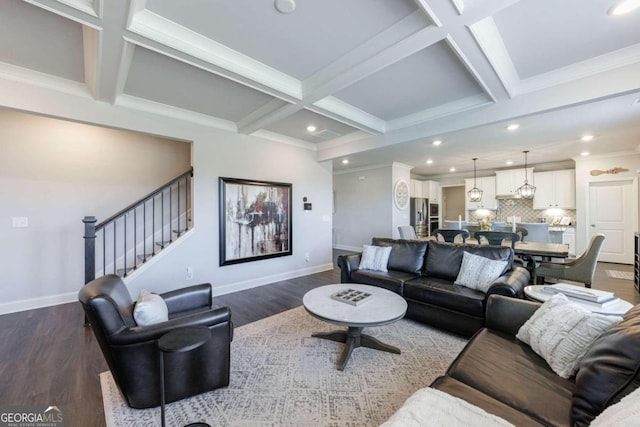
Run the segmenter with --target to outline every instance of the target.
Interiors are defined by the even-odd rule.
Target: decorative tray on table
[[[331,294],[331,298],[335,300],[355,306],[357,306],[369,301],[373,298],[372,294],[366,292],[353,289],[347,289]]]

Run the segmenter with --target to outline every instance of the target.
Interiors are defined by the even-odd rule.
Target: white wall
[[[638,177],[638,170],[640,170],[640,153],[622,153],[609,156],[588,157],[576,159],[576,254],[583,253],[586,248],[589,238],[588,209],[589,210],[587,193],[591,182],[595,182],[620,179],[633,179]],[[591,176],[590,172],[593,170],[608,170],[616,167],[620,167],[628,169],[630,171],[617,174],[607,174],[596,176]],[[635,231],[638,231],[640,223],[637,217],[634,223]],[[628,238],[632,239],[632,235]]]
[[[142,287],[156,292],[172,289],[192,283],[211,282],[217,294],[331,268],[331,220],[332,172],[330,163],[322,164],[315,161],[315,152],[308,148],[282,144],[214,129],[208,126],[131,110],[92,100],[88,97],[65,94],[16,82],[0,79],[1,107],[120,129],[192,142],[194,171],[194,230],[183,242],[143,271],[134,274],[128,281],[133,295]],[[41,178],[34,173],[21,181],[32,181],[34,187],[26,192],[12,191],[11,199],[3,197],[7,188],[17,188],[18,183],[2,182],[2,204],[14,206],[23,199],[35,199],[35,208],[26,212],[3,208],[0,220],[0,261],[3,273],[0,289],[3,294],[0,313],[76,300],[77,291],[83,284],[83,271],[76,266],[83,262],[81,218],[85,215],[100,215],[102,205],[110,205],[108,198],[95,201],[95,206],[80,204],[73,209],[77,224],[64,229],[50,224],[38,226],[34,221],[28,232],[39,232],[39,243],[35,245],[27,239],[25,230],[10,229],[10,216],[29,216],[35,221],[34,211],[47,211],[50,205],[49,194],[56,194],[75,203],[73,186],[76,178],[56,182]],[[218,266],[218,176],[288,182],[293,184],[293,256],[283,257],[222,267]],[[302,196],[307,196],[313,204],[312,212],[302,212]],[[194,278],[188,282],[185,278],[186,265],[194,268]],[[105,154],[93,145],[91,150],[96,162]],[[92,144],[91,138],[78,138],[77,143]],[[118,194],[121,182],[116,181],[111,191]],[[20,138],[23,134],[16,129],[11,137]],[[311,260],[305,263],[304,256],[308,251]],[[6,233],[16,233],[11,239],[7,239]],[[0,147],[5,145],[2,137]]]
[[[356,250],[361,250],[363,244],[370,244],[372,237],[392,237],[392,191],[393,187],[392,178],[392,165],[387,165],[368,169],[342,173],[336,173],[333,178],[333,189],[335,193],[335,211],[333,216],[334,232],[334,246],[339,249]]]
[[[392,221],[390,225],[391,228],[390,233],[395,238],[400,238],[398,227],[403,226],[410,225],[410,204],[406,209],[400,210],[393,201],[393,189],[396,183],[400,180],[404,180],[410,188],[410,174],[411,166],[395,162],[392,166],[392,178],[389,184],[391,187],[391,195],[389,203],[390,203],[392,214]]]

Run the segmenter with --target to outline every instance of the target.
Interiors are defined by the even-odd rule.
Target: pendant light
[[[467,192],[468,196],[468,201],[471,202],[481,202],[482,198],[483,190],[477,188],[476,183],[476,162],[477,158],[473,158],[475,159],[472,159],[474,163],[474,187],[470,190]]]
[[[533,199],[535,194],[536,188],[535,186],[528,184],[527,175],[527,153],[529,152],[528,150],[523,152],[525,155],[525,180],[523,185],[517,189],[518,196],[524,199]]]

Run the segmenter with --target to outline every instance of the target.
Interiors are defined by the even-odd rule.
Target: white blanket
[[[512,424],[503,419],[488,413],[482,409],[463,400],[438,390],[429,388],[419,390],[409,397],[401,408],[384,423],[381,427],[424,427],[428,426],[465,427],[513,427]]]

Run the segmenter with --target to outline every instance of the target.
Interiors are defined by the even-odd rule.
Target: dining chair
[[[516,233],[496,231],[480,231],[474,233],[474,236],[478,241],[480,245],[490,245],[509,246],[515,249],[515,242],[519,241],[521,236]]]
[[[435,230],[433,234],[435,235],[438,241],[451,243],[464,244],[470,236],[469,230],[459,229],[444,229],[439,229]]]
[[[527,234],[525,239],[522,240],[529,242],[535,242],[550,243],[549,227],[549,223],[516,223],[516,227],[519,227],[527,230]]]
[[[398,226],[398,229],[400,236],[401,239],[410,240],[415,240],[417,239],[417,235],[413,226]]]
[[[554,278],[560,280],[568,280],[573,282],[584,283],[586,287],[590,289],[597,264],[597,259],[605,237],[604,234],[598,233],[592,237],[588,246],[584,253],[574,260],[563,263],[543,262],[536,268],[535,273],[537,277],[545,278]]]
[[[513,232],[513,227],[509,225],[502,225],[496,226],[494,227],[492,223],[492,231]],[[528,235],[528,232],[526,228],[516,226],[515,232],[520,236],[520,241],[524,241],[526,236]]]

